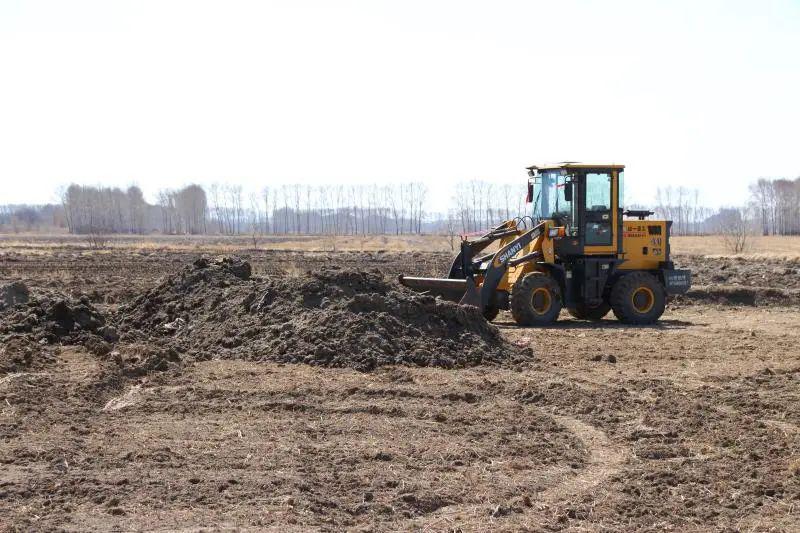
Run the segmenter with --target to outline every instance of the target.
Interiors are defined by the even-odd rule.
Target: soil
[[[684,257],[675,261],[696,270],[694,292],[672,302],[659,325],[632,328],[609,318],[597,324],[563,317],[552,328],[518,328],[504,311],[491,327],[465,309],[405,292],[392,281],[398,272],[434,276],[448,263],[445,254],[256,252],[244,261],[197,261],[198,254],[162,251],[153,256],[121,251],[90,253],[51,247],[0,256],[0,286],[22,281],[29,296],[0,310],[0,523],[8,530],[254,529],[307,530],[664,530],[797,531],[800,527],[800,323],[796,265]],[[727,264],[728,278],[715,282],[713,265]],[[716,296],[721,290],[757,296]]]
[[[20,281],[14,281],[0,286],[0,311],[18,304],[24,304],[28,302],[30,294],[26,285]]]
[[[386,364],[412,364],[420,366],[464,367],[483,363],[525,359],[523,351],[504,342],[496,328],[485,321],[477,309],[418,294],[385,279],[380,272],[328,267],[296,277],[251,278],[251,264],[238,258],[225,258],[217,261],[202,258],[118,310],[118,328],[124,340],[168,346],[194,360],[219,358],[299,363],[352,368],[367,371]]]

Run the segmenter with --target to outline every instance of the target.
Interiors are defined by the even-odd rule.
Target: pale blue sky
[[[494,1],[218,1],[0,1],[0,203],[51,201],[55,187],[72,181],[124,185],[136,182],[151,196],[160,188],[228,180],[253,188],[289,181],[364,183],[416,179],[429,181],[433,209],[445,204],[453,183],[474,178],[502,182],[525,181],[525,166],[539,162],[566,160],[626,162],[629,193],[636,200],[650,202],[659,183],[701,188],[711,205],[743,203],[748,183],[759,176],[800,176],[800,1]]]

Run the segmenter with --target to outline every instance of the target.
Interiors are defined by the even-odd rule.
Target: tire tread
[[[663,287],[656,277],[646,271],[636,271],[622,276],[613,286],[611,290],[610,303],[614,314],[622,323],[642,325],[655,323],[661,316],[665,308],[666,295]],[[630,295],[636,288],[645,285],[653,291],[656,299],[652,310],[644,315],[637,312],[630,301]]]
[[[541,272],[531,272],[516,282],[512,290],[510,305],[512,316],[517,324],[523,326],[533,326],[550,324],[556,320],[561,309],[562,305],[560,288],[557,282],[548,274]],[[534,290],[541,287],[545,287],[551,292],[552,304],[551,311],[546,315],[537,315],[533,310],[531,304],[531,295]]]

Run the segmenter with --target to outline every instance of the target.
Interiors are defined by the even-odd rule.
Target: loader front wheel
[[[585,304],[578,304],[574,307],[569,307],[568,310],[573,317],[580,320],[598,321],[605,317],[611,309],[611,307],[606,301],[596,306],[589,306]]]
[[[647,272],[633,272],[622,277],[612,286],[610,301],[615,316],[621,321],[628,324],[652,324],[660,318],[665,309],[666,297],[664,289],[656,277]]]
[[[533,272],[526,275],[515,283],[512,290],[510,304],[512,315],[517,324],[523,326],[538,326],[550,324],[556,320],[562,308],[561,293],[558,283],[550,276],[541,272]]]

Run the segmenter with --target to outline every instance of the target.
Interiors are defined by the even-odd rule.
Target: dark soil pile
[[[800,262],[795,259],[728,257],[712,257],[692,255],[679,255],[674,259],[679,268],[686,268],[692,271],[692,289],[686,294],[672,298],[675,304],[709,304],[743,306],[783,306],[794,307],[800,305]]]
[[[103,338],[104,334],[107,340],[116,340],[114,329],[106,325],[106,317],[88,301],[87,297],[72,299],[59,293],[32,293],[22,281],[15,281],[0,287],[0,374],[42,369],[55,361],[52,345],[69,344],[83,344],[91,351],[96,347],[98,354],[105,354],[111,351],[110,345]]]
[[[800,259],[728,257],[711,257],[695,255],[676,255],[674,259],[676,265],[680,268],[687,268],[692,271],[693,285],[702,286],[743,286],[769,288],[794,289],[800,289]]]
[[[161,338],[157,342],[193,359],[219,357],[309,364],[367,370],[386,364],[409,364],[421,366],[461,367],[528,356],[505,343],[494,326],[486,322],[477,309],[442,301],[412,292],[394,283],[387,282],[378,271],[329,268],[297,277],[251,278],[250,265],[234,258],[215,261],[201,259],[120,309],[118,328],[123,334],[123,341],[151,341],[150,337]]]
[[[9,335],[23,335],[32,340],[45,343],[74,343],[85,341],[88,334],[104,335],[115,341],[116,335],[112,328],[106,326],[106,318],[85,296],[76,300],[57,293],[37,295],[32,295],[27,292],[27,287],[23,293],[16,286],[15,295],[24,294],[24,298],[17,297],[12,304],[0,309],[0,340]]]
[[[18,304],[24,304],[28,302],[30,297],[30,292],[27,286],[22,281],[14,281],[0,286],[0,311]]]
[[[5,338],[0,341],[0,375],[7,373],[20,372],[43,368],[54,361],[54,356],[37,343],[22,335],[12,335]]]
[[[674,298],[675,303],[708,303],[724,305],[759,306],[800,306],[800,290],[764,287],[732,286],[717,286],[703,286],[693,287],[684,295],[680,295]]]

